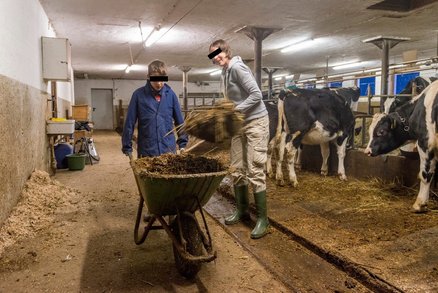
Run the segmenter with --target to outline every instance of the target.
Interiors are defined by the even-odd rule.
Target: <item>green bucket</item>
[[[85,162],[86,156],[85,154],[71,154],[66,156],[68,161],[68,167],[70,171],[77,170],[83,170],[85,166]]]

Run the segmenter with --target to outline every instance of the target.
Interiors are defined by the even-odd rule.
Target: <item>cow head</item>
[[[278,98],[279,100],[283,101],[287,94],[287,91],[286,91],[282,89],[279,93]]]
[[[415,94],[413,95],[419,94],[431,83],[437,79],[433,77],[428,78],[424,78],[419,76],[407,83],[406,87],[399,94]],[[395,109],[404,105],[411,101],[412,97],[406,96],[397,96],[397,95],[393,98],[387,98],[385,102],[385,113],[391,113],[395,111]],[[415,90],[412,89],[413,85],[415,88]]]
[[[386,114],[379,113],[374,115],[372,122],[369,129],[369,135],[370,139],[365,152],[368,156],[375,156],[387,153],[401,146],[404,142],[408,140],[406,131],[402,128],[404,127],[401,123],[397,118],[396,113]]]
[[[412,98],[411,97],[403,96],[397,96],[393,98],[387,98],[384,105],[385,109],[385,113],[390,113],[394,112],[397,108],[404,105],[410,101],[411,101]]]

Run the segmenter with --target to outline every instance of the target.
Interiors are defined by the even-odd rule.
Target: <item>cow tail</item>
[[[278,110],[278,120],[276,132],[275,136],[275,140],[277,145],[280,143],[281,135],[283,127],[283,123],[284,107],[284,100],[279,99],[278,102],[277,106]]]
[[[435,133],[438,133],[438,105],[434,105],[434,107],[433,107],[431,115],[432,115],[431,120],[432,118],[432,122],[435,126]]]

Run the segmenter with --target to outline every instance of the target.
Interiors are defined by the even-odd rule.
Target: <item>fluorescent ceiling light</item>
[[[145,72],[147,71],[147,67],[146,65],[136,64],[132,64],[130,70],[133,71],[145,71]]]
[[[400,65],[393,65],[389,66],[389,69],[393,69],[406,67],[408,65],[402,64],[398,64]]]
[[[125,64],[127,63],[123,64],[116,64],[108,66],[108,70],[124,71],[129,64]]]
[[[164,29],[163,31],[160,27],[155,27],[148,36],[145,41],[145,47],[149,47],[152,45],[162,37],[164,33]]]
[[[218,70],[217,70],[210,72],[210,75],[213,76],[218,75],[222,73],[222,70],[220,69]]]
[[[300,80],[299,82],[303,83],[308,82],[316,81],[316,78],[310,78],[308,79]]]
[[[432,64],[423,64],[425,65],[420,65],[420,69],[430,69],[435,68],[436,70],[436,65]]]
[[[125,73],[128,74],[129,73],[131,69],[131,65],[128,65],[125,70]]]
[[[354,62],[356,63],[352,63],[336,66],[333,67],[333,70],[339,70],[348,68],[357,67],[363,65],[363,63],[361,62]]]
[[[334,64],[329,65],[332,67],[334,67],[341,66],[350,64],[360,62],[360,60],[356,59],[351,59],[353,60],[339,62]]]
[[[272,77],[275,78],[277,81],[277,78],[281,78],[280,79],[288,75],[286,74],[279,74]]]
[[[280,77],[273,78],[278,81],[279,80],[283,79],[283,76],[278,76]]]
[[[295,77],[294,76],[294,74],[290,74],[292,75],[287,75],[285,78],[287,79]]]
[[[300,41],[302,42],[295,43],[286,47],[282,49],[281,50],[282,53],[287,53],[304,49],[312,46],[316,43],[316,39],[309,39],[311,40]]]
[[[344,75],[342,74],[339,74],[335,75],[331,75],[327,76],[328,79],[333,78],[341,77]]]

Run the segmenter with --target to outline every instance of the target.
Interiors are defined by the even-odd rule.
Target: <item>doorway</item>
[[[92,120],[94,124],[94,129],[107,130],[114,130],[113,113],[113,94],[112,89],[91,89],[92,111]]]

